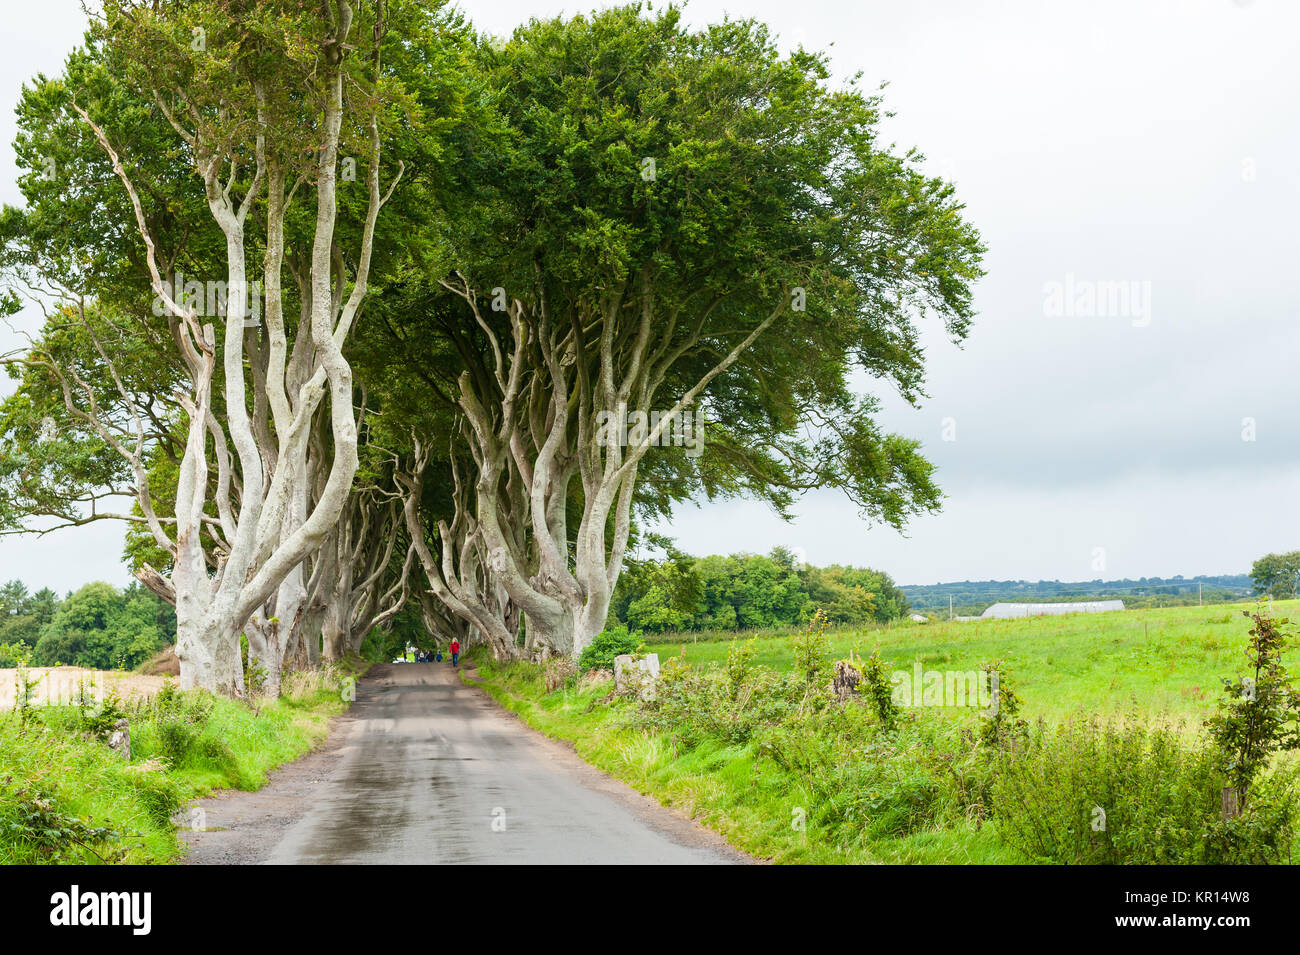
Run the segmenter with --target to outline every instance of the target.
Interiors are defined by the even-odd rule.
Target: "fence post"
[[[1238,790],[1233,787],[1222,787],[1221,800],[1222,817],[1225,822],[1240,815],[1240,810]]]

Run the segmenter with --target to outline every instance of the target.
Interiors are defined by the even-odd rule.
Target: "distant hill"
[[[1191,578],[1181,577],[1064,582],[1057,580],[1023,581],[972,581],[900,586],[915,612],[948,611],[950,596],[957,615],[977,615],[997,601],[1038,602],[1108,598],[1122,598],[1127,608],[1182,605],[1197,602],[1199,585],[1204,603],[1218,603],[1239,600],[1253,595],[1252,581],[1247,574],[1231,575],[1203,575]]]

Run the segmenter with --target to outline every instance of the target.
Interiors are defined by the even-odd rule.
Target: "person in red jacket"
[[[453,638],[449,647],[452,657],[452,662],[454,667],[458,667],[458,661],[461,645],[457,639]]]

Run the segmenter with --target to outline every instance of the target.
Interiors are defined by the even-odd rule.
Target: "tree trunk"
[[[347,599],[350,594],[350,587],[341,575],[335,582],[328,595],[322,625],[322,658],[328,662],[336,662],[343,659],[350,638],[350,607]]]

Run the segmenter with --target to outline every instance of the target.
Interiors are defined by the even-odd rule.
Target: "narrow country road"
[[[463,684],[448,663],[377,665],[359,685],[357,700],[322,748],[275,773],[264,788],[256,793],[226,792],[200,802],[202,831],[184,832],[191,864],[295,864],[604,863],[719,864],[751,861],[714,835],[587,765],[566,747],[536,733],[477,689]]]

